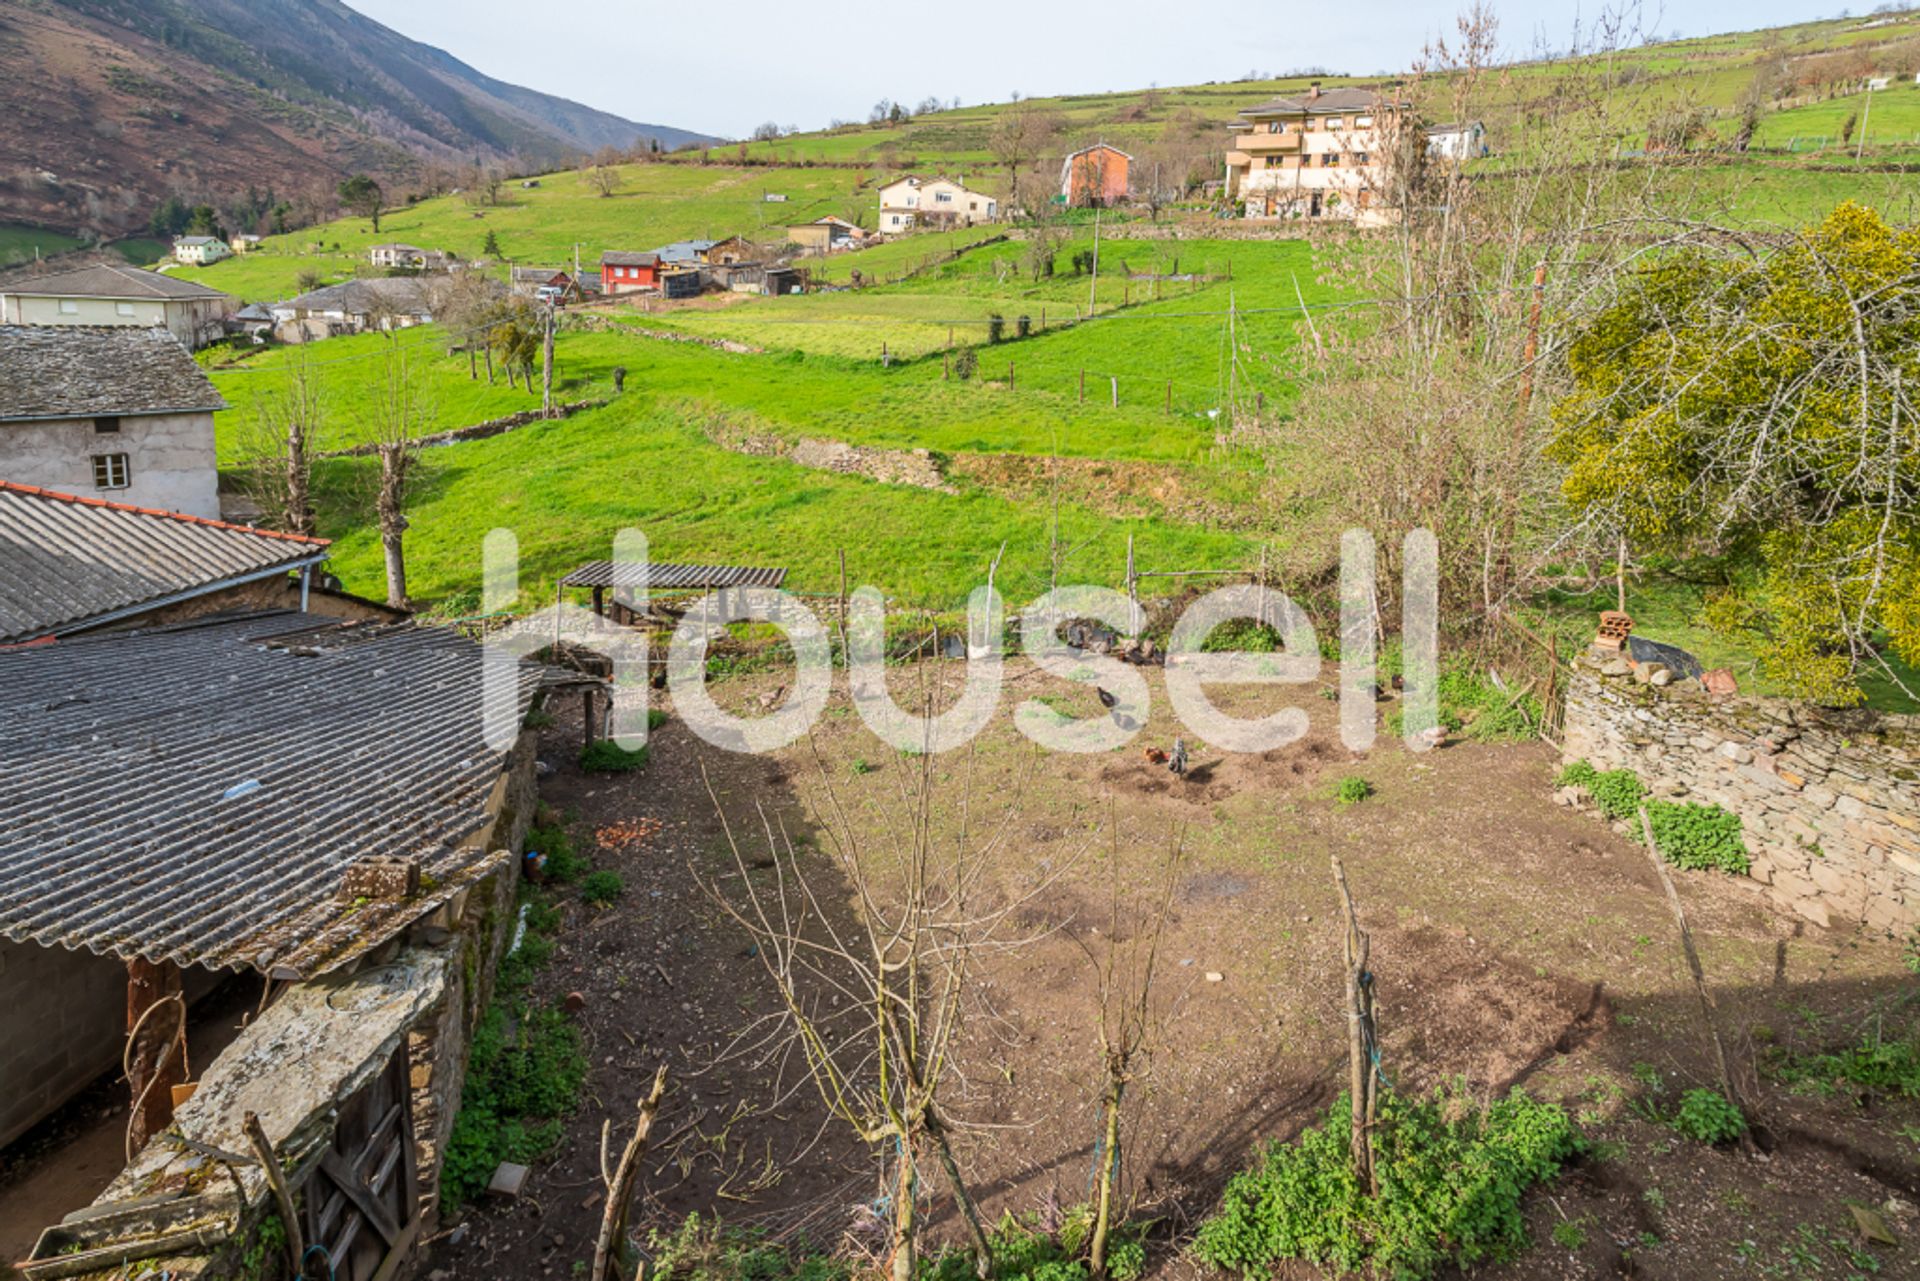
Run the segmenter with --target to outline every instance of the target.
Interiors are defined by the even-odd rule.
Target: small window
[[[128,455],[120,454],[93,455],[92,460],[96,489],[126,489],[130,482],[130,473]]]
[[[1339,154],[1336,152],[1329,152],[1322,153],[1321,158],[1322,167],[1332,168],[1338,166],[1339,160]]]
[[[1267,133],[1272,134],[1280,134],[1284,132],[1284,123],[1280,121],[1272,121],[1268,123]]]
[[[1328,119],[1327,126],[1328,130],[1339,130],[1345,128],[1345,122],[1344,118],[1338,117]]]
[[[1369,153],[1365,152],[1356,152],[1353,156],[1353,163],[1358,166],[1366,166],[1369,162]]]
[[[67,299],[61,299],[58,303],[58,312],[63,315],[76,315],[80,312],[77,300]]]
[[[116,302],[115,307],[116,315],[120,317],[131,318],[135,316],[135,311],[134,304],[130,302]]]
[[[112,416],[95,417],[93,423],[96,434],[105,434],[118,433],[121,427],[120,418]]]
[[[1355,124],[1356,128],[1370,128],[1373,124],[1373,118],[1369,115],[1355,117]]]

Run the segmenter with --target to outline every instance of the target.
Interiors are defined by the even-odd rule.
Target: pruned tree
[[[1116,1217],[1126,1218],[1118,1204],[1123,1134],[1123,1113],[1127,1089],[1140,1077],[1158,1041],[1165,1014],[1164,1003],[1156,998],[1155,977],[1161,942],[1172,913],[1173,899],[1183,864],[1183,844],[1176,839],[1162,868],[1141,888],[1128,885],[1115,830],[1115,846],[1109,861],[1111,876],[1109,914],[1104,933],[1074,936],[1094,972],[1098,1045],[1100,1059],[1099,1130],[1093,1175],[1093,1216],[1089,1239],[1089,1275],[1096,1281],[1107,1277],[1108,1249]]]
[[[370,418],[378,467],[375,513],[385,563],[388,605],[402,609],[409,607],[403,537],[409,525],[405,508],[415,479],[420,438],[429,433],[436,413],[409,359],[406,347],[389,333],[380,369],[373,411]]]
[[[384,197],[380,184],[369,175],[363,173],[350,176],[339,184],[337,193],[342,207],[352,213],[369,219],[375,233],[379,232],[379,223]]]
[[[930,1155],[939,1168],[964,1221],[981,1278],[991,1273],[991,1246],[951,1141],[961,1124],[942,1103],[976,967],[987,953],[1021,946],[1002,932],[1052,879],[995,904],[983,892],[983,880],[1004,845],[1021,798],[1016,788],[999,819],[983,836],[973,818],[971,758],[956,805],[937,805],[933,753],[922,753],[917,768],[899,770],[899,793],[885,817],[885,839],[872,840],[854,828],[816,752],[828,820],[825,865],[804,859],[782,821],[760,808],[757,816],[769,858],[752,863],[715,796],[741,887],[729,894],[710,884],[707,891],[754,941],[756,954],[782,1003],[781,1023],[831,1115],[895,1163],[886,1198],[890,1200],[891,1281],[914,1281],[923,1229],[917,1211],[921,1164]],[[771,863],[771,884],[753,870]],[[951,837],[937,834],[951,822]]]
[[[254,414],[242,440],[240,469],[245,496],[261,511],[261,519],[268,527],[311,538],[317,531],[312,496],[312,460],[322,428],[323,404],[319,378],[304,346],[298,346],[285,365],[284,382],[256,398]]]
[[[1370,936],[1361,928],[1341,859],[1335,854],[1331,859],[1333,874],[1341,901],[1344,925],[1343,944],[1346,1017],[1349,1045],[1350,1154],[1356,1181],[1366,1186],[1371,1194],[1378,1195],[1378,1182],[1374,1166],[1373,1136],[1378,1114],[1378,1090],[1382,1083],[1375,1018],[1374,977],[1370,968]]]

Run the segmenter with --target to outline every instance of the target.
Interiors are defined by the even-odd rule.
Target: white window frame
[[[94,474],[95,488],[103,490],[122,490],[130,487],[130,459],[127,453],[93,454],[91,460]]]
[[[59,315],[79,315],[79,305],[77,300],[71,299],[59,299],[57,305]]]
[[[128,301],[115,302],[115,312],[117,316],[125,318],[133,318],[135,314],[135,308],[133,303]]]

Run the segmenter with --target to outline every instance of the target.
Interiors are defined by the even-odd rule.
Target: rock
[[[552,764],[544,760],[536,760],[535,764],[536,774],[539,777],[546,777],[551,776],[554,772],[554,768]]]
[[[571,991],[566,996],[563,1003],[565,1011],[571,1014],[578,1014],[586,1008],[587,1002],[585,995],[579,991]]]
[[[1751,750],[1737,743],[1729,741],[1722,744],[1718,753],[1725,758],[1738,764],[1744,765],[1751,764],[1755,757]]]
[[[505,1199],[518,1199],[530,1172],[528,1166],[503,1161],[496,1169],[486,1189],[487,1194]]]
[[[1649,679],[1650,684],[1657,687],[1665,687],[1673,683],[1674,676],[1670,669],[1659,667],[1652,674]]]
[[[447,1241],[449,1245],[458,1246],[464,1242],[470,1231],[470,1224],[462,1221],[448,1234]]]
[[[1217,971],[1208,971],[1205,975],[1206,980],[1210,983],[1216,983],[1224,981],[1224,974]]]
[[[1725,696],[1737,694],[1738,690],[1737,680],[1729,669],[1720,668],[1707,671],[1700,678],[1702,685],[1710,695]]]
[[[1872,1243],[1890,1246],[1894,1246],[1898,1244],[1885,1219],[1878,1211],[1857,1205],[1850,1205],[1848,1207],[1863,1238]]]
[[[1634,671],[1634,664],[1623,658],[1615,658],[1602,665],[1600,671],[1602,676],[1617,677],[1632,675]]]

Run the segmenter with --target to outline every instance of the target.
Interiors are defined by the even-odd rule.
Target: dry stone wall
[[[1710,695],[1695,680],[1656,685],[1616,654],[1594,651],[1578,661],[1566,692],[1565,758],[1587,760],[1598,769],[1631,768],[1658,797],[1719,805],[1741,818],[1753,876],[1779,906],[1824,926],[1844,922],[1901,935],[1920,926],[1920,717],[1822,709],[1784,700]]]

